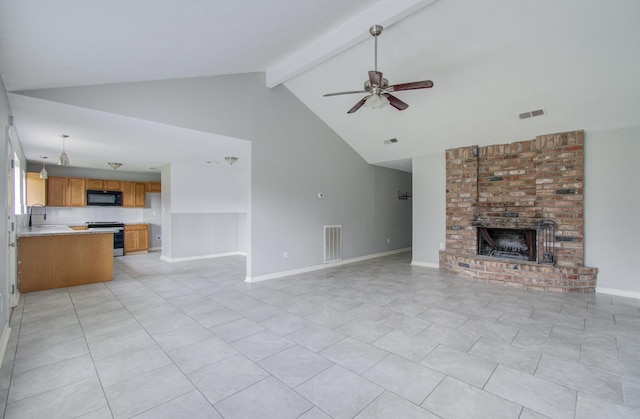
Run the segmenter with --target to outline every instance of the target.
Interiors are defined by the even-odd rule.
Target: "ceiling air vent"
[[[395,138],[391,138],[391,139],[384,140],[384,144],[388,145],[391,144],[397,143],[399,141]]]
[[[519,119],[527,119],[533,117],[541,116],[545,115],[545,112],[544,107],[540,109],[534,110],[522,113],[519,114]]]

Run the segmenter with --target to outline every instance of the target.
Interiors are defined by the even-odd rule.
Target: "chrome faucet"
[[[32,225],[32,212],[34,207],[39,207],[43,208],[44,212],[43,215],[43,219],[45,220],[47,219],[46,214],[46,206],[39,204],[35,204],[31,206],[29,210],[29,227],[33,226]]]

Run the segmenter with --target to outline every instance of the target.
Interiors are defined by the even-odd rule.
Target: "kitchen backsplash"
[[[143,208],[137,208],[98,207],[47,207],[47,220],[43,221],[40,215],[36,216],[34,211],[33,220],[34,224],[82,224],[89,221],[121,221],[127,223],[143,223]]]

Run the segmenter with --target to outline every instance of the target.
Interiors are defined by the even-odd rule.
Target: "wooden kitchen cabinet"
[[[65,206],[66,200],[66,178],[58,177],[48,177],[46,184],[46,206]]]
[[[85,234],[81,233],[33,236],[29,237],[18,237],[18,288],[21,293],[93,283],[98,282],[111,281],[113,277],[113,233],[106,233]]]
[[[47,205],[46,198],[46,180],[41,178],[38,172],[26,172],[26,192],[27,206],[32,206],[35,204],[43,205]]]
[[[112,180],[105,180],[104,183],[104,190],[113,191],[117,191],[121,190],[121,183],[120,181]]]
[[[147,182],[146,184],[147,188],[146,191],[152,193],[157,193],[161,192],[161,183],[159,182]]]
[[[147,253],[149,248],[149,238],[148,240],[149,229],[148,224],[126,224],[124,227],[124,254]]]
[[[86,206],[86,179],[74,178],[48,177],[47,181],[46,190],[47,199],[46,206]]]
[[[86,185],[86,190],[98,190],[115,191],[119,191],[122,189],[121,182],[116,180],[89,179],[86,179],[87,184]]]
[[[143,208],[145,205],[145,197],[146,187],[145,183],[131,182],[120,182],[122,186],[122,207],[138,207]]]
[[[66,183],[66,199],[65,206],[86,206],[86,179],[82,178],[67,178]]]
[[[87,179],[86,182],[86,186],[87,190],[105,190],[104,187],[104,181],[99,179]]]

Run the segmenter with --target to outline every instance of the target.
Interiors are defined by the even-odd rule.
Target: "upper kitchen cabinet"
[[[147,182],[146,184],[147,188],[146,191],[152,193],[157,193],[161,192],[161,183],[159,182]]]
[[[60,177],[51,177],[51,176],[47,179],[46,186],[46,205],[51,206],[65,206],[66,200],[66,189],[67,179]]]
[[[74,178],[48,177],[46,187],[46,206],[86,206],[86,179]]]
[[[86,179],[76,178],[67,178],[66,193],[66,206],[86,206]]]
[[[145,205],[145,199],[146,185],[145,183],[131,182],[120,182],[122,187],[122,207],[138,207],[143,208]]]
[[[120,191],[122,188],[121,182],[116,180],[87,179],[86,190],[97,190],[116,191]]]
[[[26,172],[26,184],[27,206],[32,206],[36,204],[46,205],[46,180],[41,178],[38,172]]]

